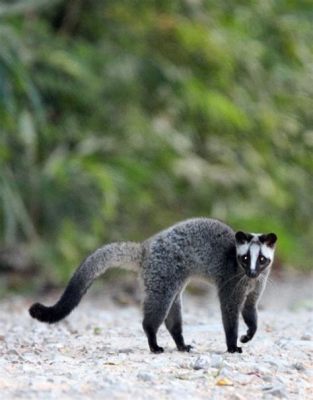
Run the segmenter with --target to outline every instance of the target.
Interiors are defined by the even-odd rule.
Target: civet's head
[[[239,264],[244,270],[247,276],[251,278],[256,278],[272,264],[274,258],[275,244],[277,240],[277,236],[273,233],[263,234],[245,233],[240,231],[235,233],[237,258]]]

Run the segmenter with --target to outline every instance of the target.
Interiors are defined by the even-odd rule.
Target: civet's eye
[[[265,263],[266,259],[265,257],[261,255],[260,257],[259,255],[259,261],[261,264]]]
[[[242,258],[243,261],[246,262],[248,261],[248,256],[246,255],[245,254]]]

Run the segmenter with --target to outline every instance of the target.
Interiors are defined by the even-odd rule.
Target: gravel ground
[[[104,399],[233,399],[272,399],[276,398],[301,399],[313,399],[313,322],[312,279],[291,278],[287,282],[273,283],[265,294],[259,315],[260,327],[254,340],[243,347],[243,354],[225,354],[225,345],[218,305],[212,291],[201,296],[184,295],[184,330],[186,342],[194,346],[192,353],[180,353],[176,351],[173,342],[163,326],[159,333],[159,344],[165,347],[165,353],[158,355],[150,354],[142,328],[140,308],[134,304],[121,305],[114,301],[109,288],[104,289],[100,297],[89,293],[80,306],[64,322],[51,326],[39,323],[28,316],[27,309],[32,300],[20,297],[10,297],[0,303],[0,391],[2,399]],[[56,297],[44,300],[52,302]],[[241,323],[241,332],[246,328]]]

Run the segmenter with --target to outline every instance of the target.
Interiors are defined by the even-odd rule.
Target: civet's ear
[[[260,240],[261,242],[266,244],[268,246],[273,248],[277,240],[277,235],[274,233],[271,233],[267,234],[261,235]]]
[[[235,238],[237,243],[239,244],[243,244],[251,241],[252,236],[251,234],[240,231],[239,231],[235,233]]]

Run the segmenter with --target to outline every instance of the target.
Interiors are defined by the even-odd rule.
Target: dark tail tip
[[[47,307],[39,303],[35,303],[30,307],[29,312],[32,317],[42,322],[52,323],[57,322],[57,321],[62,318],[56,318],[55,312],[54,311],[54,307]]]

